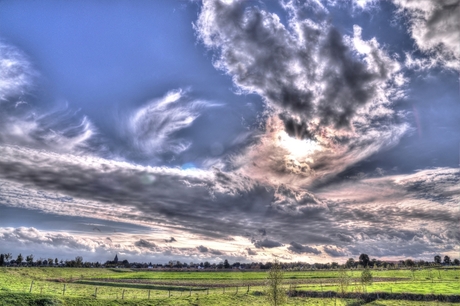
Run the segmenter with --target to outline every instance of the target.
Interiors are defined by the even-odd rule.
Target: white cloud
[[[453,69],[460,70],[460,4],[460,0],[426,0],[422,1],[414,0],[393,0],[396,5],[400,8],[400,12],[408,16],[410,26],[409,30],[412,37],[420,50],[430,56],[428,60],[423,59],[415,61],[408,57],[407,64],[411,67],[417,65],[421,68],[428,68],[432,67],[434,63]]]
[[[17,49],[0,41],[0,105],[5,101],[11,98],[14,98],[20,101],[21,97],[28,93],[28,91],[32,88],[34,79],[38,75],[32,67],[31,63],[23,53]]]
[[[174,134],[191,126],[195,120],[199,117],[202,109],[217,105],[205,101],[188,99],[186,91],[180,89],[170,91],[161,98],[150,101],[144,106],[134,111],[127,120],[126,129],[121,133],[125,133],[132,146],[144,155],[154,155],[169,152],[177,154],[188,149],[191,144],[189,141],[177,138]]]
[[[6,227],[8,228],[0,227],[0,241],[7,243],[17,243],[30,246],[33,248],[32,244],[44,245],[49,247],[58,248],[63,248],[73,250],[79,250],[94,251],[98,248],[108,248],[109,246],[102,242],[92,237],[80,237],[71,235],[66,233],[54,232],[42,232],[33,227],[22,227],[16,228]]]
[[[18,49],[0,42],[0,142],[3,143],[47,149],[62,152],[74,152],[87,147],[89,141],[96,133],[93,125],[86,116],[78,115],[76,111],[72,111],[67,105],[44,111],[39,109],[27,101],[28,95],[33,88],[38,74],[33,68],[29,60]]]
[[[407,81],[402,73],[400,64],[383,50],[375,38],[366,41],[361,38],[361,27],[355,26],[353,36],[343,36],[326,21],[318,22],[308,19],[301,19],[300,10],[305,9],[292,0],[283,3],[289,14],[288,27],[284,26],[277,15],[255,7],[248,7],[244,1],[235,1],[229,4],[218,1],[203,1],[203,5],[195,28],[201,41],[209,48],[215,51],[214,66],[231,76],[235,85],[244,93],[257,93],[268,103],[269,112],[264,134],[260,138],[259,143],[250,148],[241,156],[233,156],[234,166],[242,168],[244,174],[269,183],[291,183],[295,181],[300,185],[339,173],[349,166],[381,150],[395,145],[410,128],[404,121],[404,114],[393,111],[392,102],[405,98],[404,87]],[[318,10],[326,10],[319,4],[315,5]]]

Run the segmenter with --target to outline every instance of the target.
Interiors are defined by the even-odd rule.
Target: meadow
[[[130,269],[66,268],[46,268],[36,267],[8,268],[2,267],[0,271],[0,305],[268,305],[264,295],[266,272],[225,271],[137,271]],[[349,271],[350,281],[347,292],[381,292],[456,295],[460,294],[460,269],[423,269],[421,270],[372,270],[374,283],[363,288],[359,282],[361,271]],[[288,271],[284,273],[284,285],[287,291],[312,291],[321,292],[338,291],[338,271],[330,270],[321,270],[317,271]],[[359,301],[334,298],[322,298],[289,297],[287,305],[358,305]],[[443,303],[435,301],[424,302],[377,300],[364,305],[454,305],[454,303]]]

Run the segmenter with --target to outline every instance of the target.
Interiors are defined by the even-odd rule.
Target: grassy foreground
[[[230,296],[213,295],[201,297],[189,297],[180,299],[134,300],[99,300],[88,298],[79,298],[71,297],[59,298],[51,296],[42,296],[35,294],[0,294],[0,306],[8,306],[12,305],[23,306],[30,306],[34,305],[47,306],[76,306],[135,305],[141,306],[154,305],[175,306],[173,305],[183,306],[190,305],[210,306],[215,305],[230,306],[239,305],[256,306],[269,305],[262,298],[252,295]],[[354,300],[299,298],[291,298],[286,305],[307,305],[330,306],[343,306],[360,305],[358,301]],[[453,306],[459,304],[449,303],[443,303],[434,301],[430,302],[396,301],[387,300],[383,301],[376,301],[361,305],[376,306],[400,306],[404,305],[409,306]]]
[[[41,268],[0,268],[0,305],[250,305],[268,305],[263,294],[266,272],[183,272],[161,271],[135,271],[128,269]],[[404,270],[373,271],[374,283],[364,289],[368,292],[399,292],[429,294],[460,294],[460,269],[432,269],[412,271]],[[286,291],[291,287],[301,291],[337,291],[337,271],[300,271],[284,273]],[[297,298],[289,298],[288,305],[360,305],[356,302],[332,298]],[[455,305],[452,303],[424,302],[378,300],[364,305]],[[361,271],[349,271],[353,281],[349,288],[350,292],[364,290],[357,284]]]

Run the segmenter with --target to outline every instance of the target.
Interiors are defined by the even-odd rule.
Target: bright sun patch
[[[320,146],[315,141],[308,139],[299,139],[291,137],[284,131],[279,131],[277,135],[278,140],[279,144],[289,152],[294,158],[306,157],[310,155],[316,151],[320,150]]]

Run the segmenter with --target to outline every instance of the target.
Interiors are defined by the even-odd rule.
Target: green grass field
[[[224,272],[135,271],[128,269],[39,268],[0,268],[0,305],[268,305],[263,294],[266,272],[244,272],[238,271]],[[391,292],[452,295],[460,293],[460,269],[431,269],[412,272],[408,270],[373,271],[374,283],[364,289],[368,292]],[[337,271],[298,271],[294,272],[285,272],[284,276],[286,291],[291,287],[301,291],[337,291]],[[326,298],[322,299],[290,298],[288,305],[358,305],[351,301]],[[451,305],[447,303],[426,302],[392,301],[376,301],[365,305]],[[349,271],[353,282],[347,290],[351,292],[363,290],[358,282],[361,271]]]

